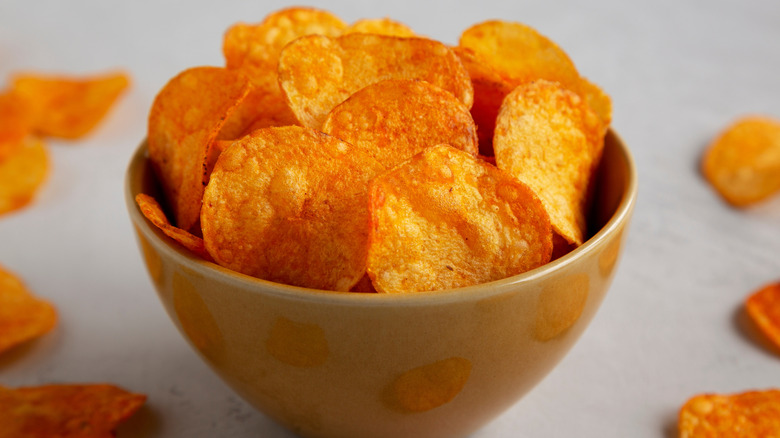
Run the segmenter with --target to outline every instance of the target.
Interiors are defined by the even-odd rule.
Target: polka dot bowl
[[[597,181],[590,223],[594,224],[590,239],[574,251],[540,268],[503,280],[455,290],[409,294],[372,294],[325,292],[278,284],[242,275],[196,257],[170,240],[143,217],[133,200],[138,193],[157,194],[156,183],[147,159],[146,144],[142,144],[131,160],[126,178],[126,203],[150,278],[170,318],[190,344],[220,377],[257,409],[303,437],[454,437],[467,435],[507,409],[538,383],[564,356],[590,323],[611,283],[636,198],[636,173],[629,151],[613,131],[608,133]]]

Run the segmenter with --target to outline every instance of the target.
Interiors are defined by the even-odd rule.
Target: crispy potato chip
[[[747,299],[746,304],[746,309],[751,318],[772,343],[780,349],[780,282],[776,283],[770,284],[756,292]]]
[[[415,37],[414,31],[406,25],[386,17],[385,18],[369,19],[362,19],[353,23],[344,30],[344,34],[355,33],[365,33],[401,37]]]
[[[552,232],[548,216],[536,195],[526,186],[502,171],[466,153],[446,145],[439,145],[425,150],[403,164],[373,180],[370,189],[371,224],[367,270],[377,291],[387,293],[397,293],[451,289],[505,278],[537,267],[549,261],[552,249]]]
[[[579,91],[580,77],[574,64],[566,53],[552,41],[529,26],[520,23],[495,20],[491,20],[473,26],[464,31],[460,38],[459,45],[473,51],[515,85],[541,79],[562,83],[565,88],[575,91]]]
[[[702,171],[705,177],[725,200],[736,207],[744,207],[763,200],[780,191],[780,121],[768,117],[752,116],[738,120],[730,126],[710,145],[703,158]]]
[[[158,202],[152,197],[146,194],[138,194],[135,199],[143,215],[166,235],[180,244],[196,255],[206,260],[212,261],[210,256],[205,249],[203,239],[181,229],[171,225]]]
[[[312,34],[318,34],[335,37],[340,35],[347,26],[341,19],[327,11],[310,8],[294,7],[280,10],[268,15],[260,24],[253,24],[239,23],[233,26],[226,32],[223,42],[223,52],[228,68],[239,68],[249,63],[275,72],[279,56],[285,45],[299,37]]]
[[[780,436],[780,390],[772,389],[761,391],[751,391],[739,394],[727,395],[706,394],[696,396],[687,401],[680,411],[678,428],[680,438],[711,438],[730,437],[734,438],[775,437]]]
[[[33,121],[33,113],[32,108],[28,101],[14,92],[7,92],[0,95],[0,162],[17,151],[23,146],[25,139],[31,132]]]
[[[423,81],[400,79],[392,79],[375,83],[360,90],[332,110],[323,124],[322,131],[345,141],[375,158],[389,169],[412,157],[426,148],[438,144],[447,144],[473,155],[477,155],[477,144],[476,127],[468,109],[450,93]]]
[[[13,77],[13,90],[30,103],[33,113],[33,130],[42,135],[72,139],[84,136],[101,121],[121,94],[129,86],[129,77],[123,73],[114,73],[91,77],[70,77],[46,76],[35,74],[20,74]]]
[[[20,344],[41,336],[51,330],[56,325],[57,317],[55,308],[49,303],[34,296],[16,276],[0,267],[0,353]],[[2,424],[0,420],[0,429],[3,429]]]
[[[610,96],[605,93],[599,86],[582,76],[580,83],[579,94],[586,102],[599,118],[602,124],[602,129],[604,133],[608,130],[612,120],[612,102]]]
[[[250,86],[247,80],[238,72],[215,67],[196,67],[184,71],[169,81],[156,97],[150,112],[148,128],[148,140],[149,156],[158,178],[162,184],[169,206],[175,219],[175,225],[185,231],[197,233],[199,217],[204,187],[208,181],[208,161],[211,146],[221,129],[225,120],[250,91]]]
[[[368,180],[385,169],[377,161],[341,140],[305,127],[263,128],[233,143],[219,158],[205,192],[201,220],[206,248],[217,263],[239,272],[272,281],[317,289],[347,291],[355,285],[365,273],[366,246],[368,230]]]
[[[448,47],[436,41],[420,38],[403,38],[380,35],[356,33],[336,38],[314,35],[299,38],[285,47],[279,59],[279,82],[294,113],[303,126],[319,129],[331,109],[365,86],[387,79],[420,79],[449,91],[469,108],[473,102],[473,90],[469,76],[459,59]]]
[[[117,426],[126,420],[142,406],[146,399],[146,395],[130,393],[118,387],[106,384],[94,384],[92,385],[50,385],[12,389],[0,387],[0,438],[107,438],[115,436]]]
[[[226,120],[217,138],[219,140],[234,140],[240,138],[256,129],[265,127],[286,126],[297,124],[295,117],[276,84],[276,91],[270,91],[253,85],[251,90],[246,97]]]
[[[31,201],[46,178],[49,170],[49,160],[46,148],[42,141],[33,137],[27,137],[20,148],[0,162],[0,215],[20,208],[26,205]]]
[[[470,112],[477,126],[480,154],[486,156],[494,156],[493,139],[496,120],[502,101],[515,87],[511,82],[504,78],[491,66],[472,51],[462,47],[456,47],[452,49],[461,60],[470,76],[474,92],[474,101]]]
[[[506,97],[499,113],[496,126],[494,145],[498,167],[505,170],[529,186],[539,196],[549,215],[554,231],[571,244],[581,245],[586,237],[586,214],[591,178],[600,158],[603,147],[603,134],[600,120],[579,96],[556,83],[541,80],[519,86]]]

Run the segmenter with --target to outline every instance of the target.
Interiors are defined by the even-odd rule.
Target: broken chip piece
[[[761,201],[780,191],[780,121],[768,117],[750,116],[737,120],[715,139],[706,151],[701,165],[703,174],[707,180],[727,202],[736,207],[744,207]]]
[[[706,394],[696,396],[687,401],[680,411],[678,425],[680,438],[756,437],[773,437],[780,436],[780,390],[772,389],[761,391],[751,391],[739,394],[726,395]]]
[[[780,350],[780,282],[765,286],[753,294],[747,299],[745,304],[747,312],[750,317],[771,342]]]
[[[552,249],[552,234],[549,218],[538,198],[527,186],[499,169],[469,154],[446,145],[429,148],[388,172],[372,180],[370,193],[371,227],[369,238],[368,272],[377,291],[384,293],[399,293],[451,289],[501,279],[533,269],[549,261]]]
[[[57,319],[56,309],[50,303],[34,296],[16,276],[0,267],[0,353],[20,344],[38,337],[50,331],[55,326]],[[3,424],[0,420],[0,431]]]

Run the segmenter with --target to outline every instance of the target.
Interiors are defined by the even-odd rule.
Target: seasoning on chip
[[[750,296],[746,302],[746,310],[751,318],[772,343],[780,349],[780,282],[765,286]]]
[[[16,276],[0,267],[0,353],[20,344],[41,336],[51,330],[56,325],[57,317],[55,308],[49,303],[34,296]],[[1,420],[0,422],[0,430],[3,429]]]
[[[131,393],[117,387],[105,384],[85,385],[54,385],[12,389],[0,387],[0,438],[53,438],[57,437],[90,438],[106,438],[115,436],[117,426],[129,418],[142,406],[146,399],[145,395]]]
[[[23,146],[26,138],[31,132],[33,120],[33,114],[31,106],[27,100],[13,92],[6,92],[0,95],[0,163],[17,151]]]
[[[477,155],[477,144],[476,127],[468,109],[450,93],[423,81],[400,79],[392,79],[375,83],[360,90],[332,110],[325,121],[321,131],[350,143],[358,149],[372,156],[389,169],[408,159],[432,145],[447,144],[473,155]]]
[[[199,217],[204,187],[208,180],[208,161],[212,145],[221,129],[225,120],[250,91],[250,86],[247,80],[238,72],[216,67],[196,67],[184,71],[169,81],[154,100],[149,117],[148,138],[149,157],[164,190],[167,202],[175,219],[175,226],[191,233],[198,233],[197,221]]]
[[[319,130],[330,110],[354,93],[366,86],[385,79],[416,79],[423,80],[450,92],[470,109],[473,102],[473,90],[468,73],[454,52],[440,42],[421,38],[404,38],[372,34],[354,33],[335,38],[318,35],[311,35],[300,38],[287,45],[280,56],[278,69],[280,85],[299,122],[305,126]]]
[[[710,394],[698,395],[687,401],[680,411],[678,425],[680,438],[759,437],[773,437],[780,436],[780,390],[772,389],[761,391],[751,391],[739,394],[725,395]]]
[[[203,239],[181,229],[171,225],[158,202],[152,197],[146,194],[138,194],[135,199],[143,215],[165,234],[195,254],[206,260],[211,260],[211,258],[205,249]]]
[[[499,169],[471,155],[446,145],[439,145],[425,150],[411,159],[373,180],[370,188],[371,228],[369,239],[368,272],[377,291],[381,293],[402,293],[439,290],[468,286],[505,278],[541,266],[549,261],[552,249],[552,233],[549,218],[538,198],[527,186]]]
[[[104,117],[121,94],[129,86],[129,77],[123,73],[114,73],[89,77],[61,76],[52,76],[29,73],[13,76],[13,91],[28,101],[33,111],[33,131],[41,135],[71,139],[80,138],[93,129]]]
[[[0,215],[13,211],[25,206],[32,200],[48,174],[50,164],[47,149],[41,140],[31,136],[22,140],[21,146],[11,154],[0,161]]]
[[[216,262],[235,271],[272,281],[316,289],[349,291],[365,273],[368,226],[368,180],[385,169],[376,160],[337,138],[306,128],[291,126],[261,129],[235,142],[222,153],[215,166],[204,195],[201,223],[206,248]]]
[[[504,99],[497,121],[494,142],[497,165],[529,186],[539,196],[549,215],[554,231],[568,243],[576,246],[582,244],[587,236],[586,216],[591,179],[603,149],[603,134],[601,122],[586,103],[576,94],[552,82],[540,80],[518,87]]]
[[[759,116],[750,116],[737,120],[715,139],[706,152],[702,162],[702,171],[705,177],[725,200],[735,207],[745,207],[763,200],[780,192],[780,121],[772,118]]]
[[[371,19],[362,19],[353,23],[344,30],[344,34],[353,33],[366,33],[402,37],[411,37],[415,36],[414,31],[406,25],[386,17],[385,18]]]

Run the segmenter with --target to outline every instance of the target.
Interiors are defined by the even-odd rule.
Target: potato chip
[[[331,111],[322,127],[322,131],[345,141],[373,157],[389,169],[410,158],[430,146],[438,144],[447,144],[473,155],[477,155],[477,144],[476,127],[468,109],[450,93],[423,81],[400,79],[392,79],[375,83],[358,91]]]
[[[457,54],[470,76],[474,92],[474,101],[470,112],[477,126],[477,131],[479,142],[479,151],[482,156],[494,156],[493,139],[496,120],[502,101],[515,87],[514,85],[504,78],[493,68],[471,50],[461,47],[456,47],[452,50]]]
[[[583,77],[581,79],[578,93],[586,102],[599,118],[602,124],[602,129],[605,135],[611,123],[612,119],[612,102],[610,96],[605,93],[599,86]]]
[[[49,160],[46,148],[42,141],[33,137],[27,137],[20,148],[0,162],[0,215],[20,208],[28,204],[33,198],[45,180],[49,171]]]
[[[772,437],[780,436],[780,390],[772,389],[761,391],[751,391],[739,394],[725,395],[710,394],[698,395],[687,401],[680,411],[678,428],[680,438],[708,438],[731,437],[735,438]]]
[[[35,74],[18,74],[13,79],[13,90],[30,103],[33,113],[33,130],[41,135],[73,139],[84,136],[101,121],[121,94],[129,86],[129,77],[123,73],[112,73],[90,77],[47,76]]]
[[[768,117],[752,116],[738,120],[725,130],[709,147],[704,156],[702,163],[702,171],[705,177],[725,200],[736,207],[744,207],[761,201],[780,191],[780,121]]]
[[[497,119],[494,144],[498,167],[505,170],[526,184],[539,196],[549,215],[554,231],[571,244],[581,245],[586,237],[586,214],[591,177],[600,158],[603,147],[603,135],[601,122],[586,103],[576,94],[556,83],[541,80],[519,86],[505,98]]]
[[[148,128],[148,146],[150,159],[163,188],[177,227],[196,234],[204,187],[208,181],[208,160],[211,146],[221,129],[225,120],[251,89],[248,81],[238,72],[215,67],[196,67],[184,71],[168,82],[155,99],[150,112]]]
[[[11,92],[0,94],[0,162],[17,151],[23,146],[25,139],[31,132],[33,120],[33,114],[31,106],[27,100],[21,97],[17,93]]]
[[[138,194],[135,199],[143,215],[166,235],[183,246],[196,255],[211,262],[211,258],[205,249],[203,239],[181,229],[171,225],[158,202],[152,197],[146,194]]]
[[[279,59],[279,82],[294,113],[303,126],[319,129],[331,109],[365,86],[387,79],[420,79],[449,91],[469,108],[473,102],[473,90],[469,76],[459,59],[448,47],[436,41],[420,38],[403,38],[371,34],[353,33],[337,38],[314,35],[299,38],[285,47]]]
[[[780,282],[776,283],[770,284],[756,292],[747,299],[746,304],[746,310],[751,318],[772,343],[780,349]]]
[[[552,41],[529,26],[520,23],[495,20],[491,20],[473,26],[464,31],[460,38],[459,45],[471,50],[479,56],[515,85],[541,79],[562,83],[565,88],[575,91],[579,91],[580,77],[574,64],[566,53]]]
[[[368,180],[385,169],[377,161],[341,140],[307,128],[292,126],[256,130],[252,134],[234,142],[219,158],[205,192],[201,220],[206,248],[217,263],[239,272],[272,281],[317,289],[347,291],[364,276],[368,228]]]
[[[277,11],[267,16],[261,23],[253,25],[244,23],[239,23],[233,26],[226,32],[223,42],[223,52],[228,68],[241,68],[248,64],[258,66],[265,70],[275,72],[279,56],[285,45],[299,37],[312,34],[319,34],[334,37],[339,36],[347,26],[341,19],[327,11],[312,8],[292,7]]]
[[[249,93],[226,120],[217,138],[219,140],[234,140],[240,138],[256,129],[265,127],[286,126],[297,124],[295,117],[276,84],[276,91],[271,91],[253,85]]]
[[[106,438],[115,436],[117,426],[129,418],[142,406],[146,399],[145,395],[131,393],[115,386],[104,384],[82,385],[55,385],[24,387],[14,389],[0,388],[0,438]]]
[[[353,23],[344,30],[344,34],[355,33],[364,33],[384,35],[400,37],[415,37],[414,31],[406,25],[386,17],[385,18],[369,19],[362,19]]]
[[[0,267],[0,353],[20,344],[41,336],[53,329],[57,320],[56,309],[48,302],[35,297],[16,276]],[[2,422],[0,422],[0,429],[2,429]]]
[[[501,279],[533,269],[549,261],[552,249],[552,232],[548,216],[536,195],[526,186],[504,172],[466,153],[446,145],[439,145],[425,150],[403,164],[373,180],[370,189],[371,226],[367,270],[377,291],[385,293],[399,293],[450,289]]]

